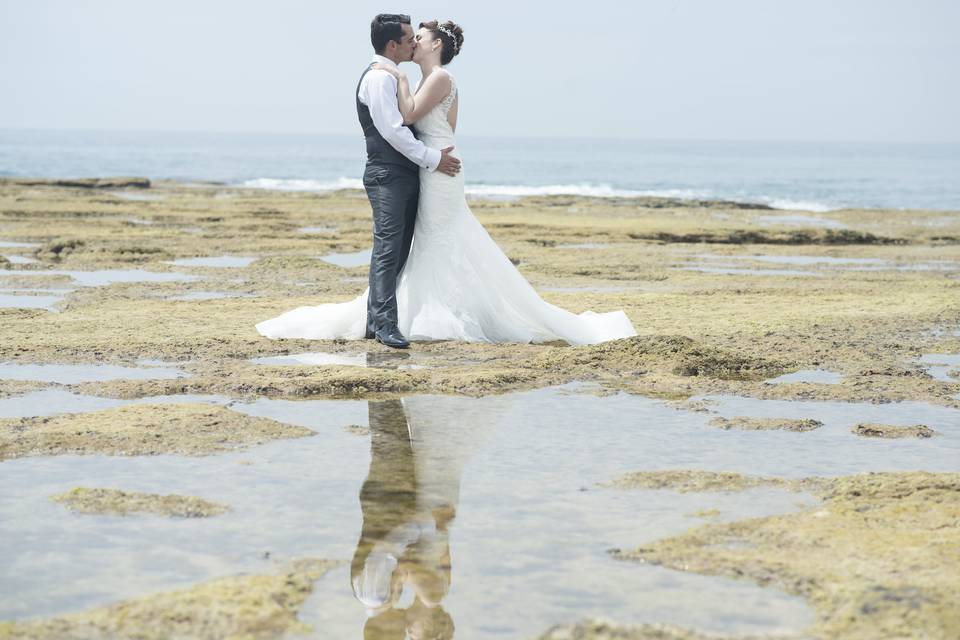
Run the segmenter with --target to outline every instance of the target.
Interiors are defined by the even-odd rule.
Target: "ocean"
[[[646,195],[764,203],[776,208],[824,211],[847,207],[960,210],[960,144],[689,141],[464,137],[458,140],[469,195],[505,197],[545,194],[576,194],[603,197]],[[133,175],[192,182],[207,181],[274,189],[320,191],[360,187],[364,160],[361,135],[158,132],[35,131],[0,130],[0,176],[39,177],[83,177]]]

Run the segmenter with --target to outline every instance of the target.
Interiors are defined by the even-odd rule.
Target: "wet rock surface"
[[[41,382],[21,380],[2,380],[0,383],[0,398],[20,395],[25,393],[43,388],[45,384]]]
[[[21,186],[64,187],[91,189],[114,188],[149,188],[151,184],[149,179],[141,177],[115,177],[93,178],[65,178],[59,179],[37,178],[17,178],[5,177],[0,179],[0,186],[14,185]]]
[[[136,190],[157,200],[126,200],[89,189],[0,181],[0,215],[5,239],[37,243],[37,264],[11,265],[0,271],[0,287],[71,286],[58,310],[0,308],[0,361],[41,362],[97,361],[121,364],[143,357],[194,362],[189,383],[105,383],[82,388],[86,392],[127,397],[176,392],[287,396],[357,396],[419,392],[486,394],[588,379],[611,388],[678,399],[701,393],[736,393],[760,397],[884,401],[923,399],[955,406],[956,383],[932,379],[912,362],[919,353],[959,351],[960,337],[930,334],[932,329],[960,325],[957,270],[836,272],[828,262],[810,265],[811,272],[830,272],[830,278],[789,278],[762,282],[751,276],[692,272],[673,268],[697,258],[699,236],[726,237],[775,255],[881,260],[885,264],[960,264],[960,247],[936,239],[955,230],[926,225],[927,218],[943,218],[942,212],[834,211],[830,217],[857,233],[896,239],[903,244],[856,244],[850,233],[772,225],[757,233],[754,211],[726,204],[663,199],[610,199],[550,197],[470,202],[480,220],[546,300],[575,312],[624,309],[642,335],[626,341],[593,347],[414,343],[414,351],[447,361],[442,371],[389,369],[347,372],[330,367],[296,372],[248,365],[248,358],[312,351],[380,351],[376,344],[327,341],[272,341],[256,334],[254,324],[296,306],[348,300],[362,291],[366,267],[340,267],[320,260],[322,255],[355,253],[370,247],[369,205],[360,191],[317,194],[157,182]],[[195,281],[127,282],[77,288],[65,275],[39,276],[46,270],[128,270],[131,266],[157,274],[188,273]],[[763,379],[798,369],[826,368],[844,375],[837,385],[765,385]],[[256,259],[246,267],[174,266],[173,259],[242,254]],[[840,243],[779,246],[778,239],[808,232]],[[553,245],[590,243],[603,247],[587,252],[558,250],[539,241],[547,238]],[[749,254],[738,244],[713,244],[716,256]],[[207,290],[235,296],[215,300],[189,299]],[[321,226],[334,232],[304,235],[300,229]],[[151,224],[130,224],[131,217]]]
[[[622,489],[668,489],[681,492],[722,491],[741,491],[751,487],[766,486],[776,486],[787,487],[792,486],[790,482],[784,480],[751,476],[735,473],[686,470],[665,470],[663,471],[642,471],[623,475],[601,486]]]
[[[726,418],[719,417],[711,420],[709,425],[725,430],[733,429],[751,431],[781,430],[785,431],[802,432],[812,431],[823,426],[821,421],[810,419],[795,420],[787,419],[768,419],[744,417]]]
[[[126,515],[133,513],[144,513],[187,518],[208,517],[221,514],[230,510],[229,506],[205,500],[195,496],[167,495],[127,491],[109,488],[76,487],[68,492],[51,496],[52,501],[62,504],[74,512],[89,514]]]
[[[852,432],[860,436],[874,438],[930,438],[939,433],[935,430],[925,425],[900,426],[870,423],[862,423],[854,426]]]
[[[68,384],[0,380],[0,399],[47,389],[127,400],[155,395],[218,394],[237,400],[361,399],[384,403],[415,394],[491,395],[583,380],[584,403],[624,392],[670,401],[693,415],[714,410],[696,396],[729,395],[768,400],[845,401],[877,404],[917,401],[960,409],[960,382],[930,375],[920,356],[960,353],[960,220],[934,211],[845,210],[830,213],[833,229],[769,219],[758,229],[756,206],[657,198],[534,197],[509,201],[470,201],[477,218],[546,300],[574,312],[624,309],[641,335],[600,345],[413,343],[410,363],[372,342],[269,340],[255,333],[254,324],[294,307],[349,300],[363,291],[366,267],[325,263],[321,256],[358,254],[370,247],[370,207],[361,191],[318,194],[132,180],[0,181],[0,239],[37,263],[0,262],[0,290],[60,289],[64,298],[55,312],[37,308],[0,307],[0,363],[133,365],[144,358],[173,363],[189,375],[170,379],[113,379]],[[715,523],[616,555],[679,569],[752,579],[808,598],[819,614],[812,636],[858,638],[956,635],[956,589],[946,578],[958,575],[955,474],[904,473],[803,480],[764,477],[749,466],[743,474],[676,469],[627,474],[608,484],[616,488],[668,489],[686,494],[718,492],[684,510]],[[310,565],[273,576],[240,576],[80,614],[0,624],[1,637],[276,637],[297,624],[295,610],[327,565]],[[0,459],[63,454],[207,456],[317,432],[215,406],[143,404],[84,414],[0,420]],[[758,418],[739,411],[707,427],[703,414],[696,433],[734,443],[795,437],[807,446],[836,434],[804,416]],[[799,513],[723,523],[729,512],[721,502],[743,491],[814,490],[825,504]],[[588,622],[550,630],[558,638],[701,638],[700,631],[653,625],[631,626]],[[750,269],[730,274],[689,271],[707,247],[716,258],[791,260],[794,275],[759,278]],[[367,366],[253,364],[250,359],[314,352],[367,356]],[[775,376],[804,369],[836,372],[837,384],[767,383]],[[332,430],[358,444],[377,432],[351,418]],[[932,447],[949,436],[929,442],[866,442],[853,437],[845,424],[842,435],[862,446]],[[190,259],[229,255],[253,258],[247,266],[224,267]],[[272,467],[253,452],[235,468],[266,473]],[[870,263],[870,271],[833,268],[838,261]],[[38,498],[78,484],[73,478]],[[589,244],[591,251],[560,248]],[[228,517],[198,523],[210,527]],[[201,299],[211,290],[224,297]]]
[[[268,419],[251,417],[221,407],[204,404],[185,403],[181,404],[141,404],[79,414],[70,414],[46,418],[28,418],[0,420],[0,461],[26,456],[69,454],[144,455],[171,454],[198,456],[233,450],[278,439],[311,436],[316,433],[303,427],[287,425]]]
[[[222,639],[227,638],[274,639],[286,633],[309,631],[297,618],[297,611],[313,590],[313,583],[339,563],[317,559],[302,559],[273,574],[232,576],[209,581],[191,588],[161,593],[119,603],[85,612],[43,620],[16,622],[0,622],[0,637],[4,640],[58,640],[88,638],[136,638],[146,640],[165,640],[172,638]]]
[[[798,513],[720,524],[711,524],[628,551],[613,552],[616,557],[702,573],[750,579],[762,584],[776,586],[808,598],[817,612],[818,619],[811,631],[817,637],[844,638],[930,637],[945,638],[960,635],[960,611],[954,606],[960,594],[960,584],[955,579],[960,573],[960,527],[960,473],[874,473],[836,478],[811,478],[800,483],[821,496],[824,504]]]

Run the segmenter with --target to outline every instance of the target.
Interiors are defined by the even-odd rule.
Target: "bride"
[[[472,214],[465,197],[463,172],[453,176],[420,168],[420,198],[410,253],[399,279],[396,294],[400,331],[411,340],[453,340],[473,342],[545,342],[562,340],[575,345],[590,344],[636,335],[636,331],[623,311],[574,314],[542,300]],[[440,149],[453,148],[459,101],[455,79],[444,67],[460,52],[463,42],[463,31],[453,21],[420,23],[412,60],[422,69],[422,81],[412,95],[406,76],[394,67],[377,66],[398,77],[398,102],[405,124],[413,124],[421,141],[428,147]],[[255,325],[259,333],[269,338],[356,339],[365,338],[368,290],[349,302],[300,307]]]

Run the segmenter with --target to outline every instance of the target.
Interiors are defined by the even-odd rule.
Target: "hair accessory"
[[[459,45],[457,39],[454,35],[452,31],[445,27],[440,25],[439,19],[437,20],[438,26],[438,30],[442,32],[450,38],[453,44],[454,53],[458,53],[459,49]]]

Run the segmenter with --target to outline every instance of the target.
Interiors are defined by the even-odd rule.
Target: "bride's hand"
[[[383,70],[389,73],[399,80],[402,74],[396,67],[392,66],[385,65],[380,63],[373,64],[372,70]]]

